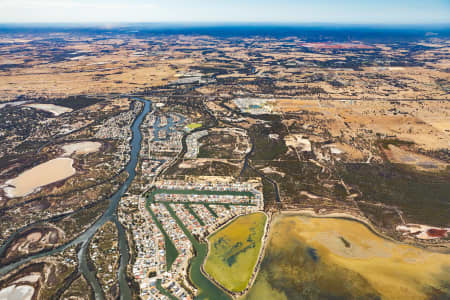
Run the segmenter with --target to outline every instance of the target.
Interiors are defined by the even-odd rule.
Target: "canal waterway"
[[[120,299],[131,299],[132,294],[127,282],[126,271],[129,260],[129,247],[126,235],[125,230],[118,220],[117,215],[117,210],[121,197],[125,194],[136,175],[135,169],[137,164],[141,147],[142,135],[140,131],[140,127],[145,117],[151,111],[151,101],[140,98],[133,98],[144,103],[144,107],[131,126],[132,134],[130,159],[125,169],[129,176],[119,189],[109,200],[109,205],[101,217],[90,227],[76,238],[70,242],[54,249],[44,252],[35,254],[13,263],[0,268],[0,276],[18,268],[22,265],[35,259],[53,255],[75,245],[81,245],[77,254],[79,262],[79,270],[87,280],[94,291],[95,299],[104,300],[105,296],[95,274],[89,267],[88,254],[89,243],[100,227],[108,221],[115,223],[118,229],[119,246],[120,254],[120,262],[117,276],[120,290]],[[198,299],[204,299],[214,297],[211,299],[230,299],[230,297],[226,294],[203,275],[201,271],[201,266],[207,254],[207,245],[196,240],[178,218],[172,210],[174,219],[182,228],[192,243],[196,254],[191,261],[189,271],[191,280],[201,289]],[[175,193],[209,195],[234,195],[249,196],[249,201],[253,194],[249,192],[223,191],[170,190],[157,190],[157,193]],[[172,126],[178,123],[173,121],[171,117],[169,117],[165,126],[159,126],[159,117],[154,126],[159,129],[155,132],[155,137],[158,137],[159,130],[171,130]],[[249,203],[241,205],[253,205]],[[181,118],[179,122],[183,121]]]
[[[170,206],[167,204],[165,205],[171,216],[176,222],[180,227],[191,242],[194,249],[195,255],[190,261],[189,272],[190,280],[199,288],[200,292],[195,299],[204,299],[227,300],[231,300],[231,297],[229,296],[208,279],[204,275],[201,270],[202,265],[207,255],[208,247],[206,243],[200,243],[190,232],[176,214]]]
[[[202,265],[207,255],[208,247],[206,243],[199,242],[186,227],[170,206],[169,203],[176,203],[169,201],[167,202],[159,202],[164,204],[171,216],[189,239],[194,249],[195,255],[190,261],[189,270],[189,275],[190,279],[200,292],[196,299],[205,299],[230,300],[231,297],[209,280],[201,271]],[[222,195],[245,196],[249,197],[249,203],[238,203],[241,205],[250,205],[250,199],[254,196],[253,193],[246,191],[225,191],[209,190],[161,189],[156,188],[148,194],[146,206],[165,238],[166,248],[169,243],[173,247],[173,243],[159,222],[157,218],[149,206],[150,203],[154,202],[154,196],[157,194],[177,194],[200,195]],[[167,253],[168,267],[177,258],[172,255],[179,255],[176,253]],[[191,201],[193,202],[182,202],[185,204],[205,204],[201,202]],[[213,203],[217,205],[237,205],[230,203]],[[216,214],[208,205],[204,205],[211,213]]]
[[[174,121],[172,116],[171,115],[167,115],[166,117],[165,115],[166,120],[165,124],[161,126],[161,118],[160,116],[156,116],[155,122],[153,126],[153,129],[154,141],[163,141],[167,140],[167,138],[172,131],[173,126],[184,122],[185,118],[182,116],[177,115],[178,119],[178,120]],[[165,131],[165,133],[164,137],[160,138],[159,133],[160,135],[160,131]]]
[[[96,299],[104,299],[103,291],[98,283],[94,273],[88,268],[87,253],[89,243],[100,227],[108,221],[112,221],[117,225],[119,234],[120,263],[118,273],[118,277],[120,292],[120,299],[131,299],[131,292],[126,279],[126,270],[129,259],[129,248],[124,228],[121,225],[117,217],[117,210],[121,197],[125,194],[136,175],[135,169],[138,161],[141,145],[142,135],[140,131],[140,126],[148,112],[151,110],[151,101],[140,98],[133,98],[144,103],[143,109],[136,118],[131,126],[132,134],[130,159],[125,169],[129,176],[119,189],[109,200],[109,205],[101,217],[89,228],[75,239],[68,243],[49,251],[44,252],[29,256],[14,263],[4,266],[0,270],[0,276],[18,268],[22,265],[34,259],[45,257],[58,253],[72,246],[82,244],[78,253],[79,265],[79,270],[86,278],[94,291]]]

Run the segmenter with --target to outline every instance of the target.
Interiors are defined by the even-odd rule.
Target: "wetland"
[[[306,216],[296,213],[284,213],[274,215],[268,242],[261,268],[254,285],[243,299],[401,299],[405,294],[414,299],[443,299],[450,296],[450,255],[426,250],[386,239],[378,235],[362,223],[355,220],[339,218],[322,218]]]
[[[209,244],[209,253],[205,265],[205,271],[227,289],[234,292],[240,292],[244,290],[249,283],[259,257],[262,244],[262,239],[267,218],[264,213],[261,212],[239,217],[218,231],[208,238]]]

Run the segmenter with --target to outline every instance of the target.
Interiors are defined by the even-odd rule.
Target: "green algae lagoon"
[[[241,298],[246,300],[295,299],[450,299],[450,255],[438,253],[388,240],[374,233],[364,224],[355,220],[340,218],[326,218],[312,217],[294,213],[282,213],[274,215],[270,231],[268,243],[259,273],[254,284],[247,295]]]
[[[264,213],[260,212],[239,217],[209,237],[209,252],[208,257],[205,263],[205,271],[225,288],[233,292],[240,292],[246,289],[257,263],[262,244],[262,239],[267,218]]]

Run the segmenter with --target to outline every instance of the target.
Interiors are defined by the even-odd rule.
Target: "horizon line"
[[[218,22],[202,21],[191,21],[187,22],[179,21],[166,21],[144,22],[122,21],[82,22],[84,21],[76,22],[56,22],[52,21],[46,22],[10,22],[0,22],[0,26],[3,25],[80,25],[84,26],[95,25],[113,25],[117,26],[134,25],[195,25],[218,26],[259,26],[263,25],[280,26],[364,26],[387,27],[410,27],[429,26],[450,27],[450,22],[444,22],[428,23],[424,22],[420,23],[396,23],[374,22],[360,23],[362,22],[296,22],[254,21],[222,21]]]

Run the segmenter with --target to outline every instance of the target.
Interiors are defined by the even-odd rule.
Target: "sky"
[[[450,0],[312,0],[308,1],[300,0],[279,0],[275,1],[261,0],[0,0],[0,23],[12,23],[35,22],[50,23],[56,22],[73,23],[86,23],[161,22],[212,22],[255,23],[259,22],[272,23],[331,23],[354,24],[450,24]]]

